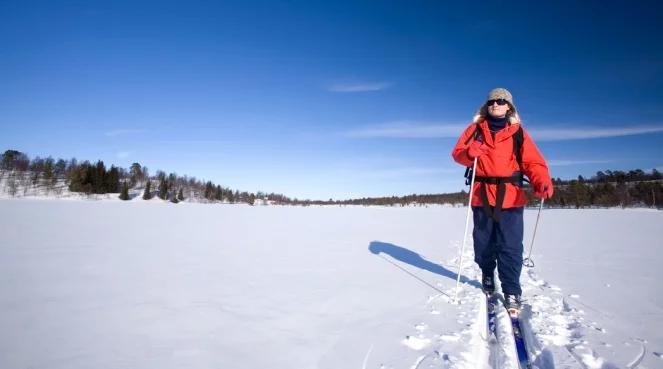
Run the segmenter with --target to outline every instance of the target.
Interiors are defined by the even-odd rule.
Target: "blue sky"
[[[430,1],[285,1],[187,2],[0,1],[0,150],[17,149],[30,155],[95,160],[126,167],[136,160],[154,172],[158,169],[208,180],[239,190],[277,192],[291,197],[319,199],[448,192],[462,190],[464,169],[453,162],[449,152],[490,89],[504,86],[511,91],[524,123],[550,164],[552,177],[571,178],[594,175],[598,170],[663,169],[663,48],[660,43],[663,6],[654,1],[456,2]]]

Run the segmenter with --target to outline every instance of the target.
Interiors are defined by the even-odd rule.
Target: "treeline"
[[[420,205],[431,204],[462,204],[467,202],[468,198],[468,193],[464,191],[445,194],[429,194],[419,195],[415,194],[398,197],[396,196],[387,197],[367,198],[340,200],[336,200],[329,199],[328,201],[312,200],[299,200],[295,199],[292,203],[296,205],[301,205],[305,206],[312,205],[356,205],[371,206],[375,205],[380,206],[403,206],[416,204]]]
[[[553,197],[544,202],[546,207],[575,208],[604,207],[644,207],[663,208],[663,175],[654,168],[650,174],[638,169],[626,172],[622,171],[600,171],[594,176],[587,179],[581,176],[573,180],[554,179],[555,189]],[[469,193],[465,191],[445,194],[395,196],[389,197],[366,198],[337,201],[331,199],[327,201],[295,200],[294,203],[300,205],[362,205],[403,206],[415,204],[421,205],[428,204],[443,204],[462,205],[467,204]],[[540,200],[533,198],[530,186],[525,184],[530,207],[538,204]]]
[[[594,184],[599,183],[619,183],[663,180],[663,176],[657,169],[653,169],[651,173],[647,173],[640,169],[636,169],[627,172],[618,170],[614,171],[609,170],[603,171],[598,171],[595,176],[588,179],[583,178],[583,176],[578,176],[577,181]],[[555,181],[560,184],[568,184],[572,181],[564,181],[558,178]]]
[[[48,193],[53,192],[59,195],[65,189],[74,192],[86,194],[112,194],[119,193],[119,197],[124,200],[131,199],[130,191],[136,196],[136,189],[140,189],[142,198],[148,200],[156,197],[176,203],[188,198],[194,201],[240,203],[254,204],[258,201],[270,201],[274,203],[291,203],[290,199],[280,194],[258,192],[253,193],[231,189],[208,181],[199,180],[194,177],[179,176],[175,173],[167,174],[163,171],[159,170],[151,177],[148,168],[137,163],[133,163],[128,170],[113,165],[108,169],[102,160],[93,164],[88,161],[79,162],[75,157],[69,160],[37,157],[31,160],[25,153],[14,150],[7,150],[2,155],[0,162],[1,175],[7,191],[14,197],[20,189],[26,192],[31,188]]]
[[[562,180],[558,178],[554,180],[555,188],[555,195],[546,202],[549,207],[572,207],[576,208],[597,207],[642,207],[663,208],[663,175],[654,168],[650,174],[638,169],[626,172],[622,171],[600,171],[594,176],[588,179],[581,176],[574,180]]]
[[[154,176],[150,176],[148,168],[134,162],[128,170],[113,165],[108,169],[101,160],[93,164],[88,161],[80,163],[74,158],[69,160],[37,157],[31,160],[25,153],[14,150],[6,150],[0,159],[0,180],[5,186],[4,190],[14,197],[21,190],[27,193],[29,188],[37,189],[58,194],[66,190],[87,194],[119,193],[120,199],[127,200],[134,196],[141,196],[146,200],[156,197],[176,203],[185,200],[201,202],[245,203],[268,202],[274,204],[307,205],[364,205],[397,206],[435,204],[465,205],[469,194],[465,191],[443,194],[429,194],[337,200],[305,200],[291,199],[281,194],[257,192],[253,193],[231,189],[209,181],[202,181],[193,177],[183,176],[158,170]],[[590,178],[579,177],[572,180],[554,179],[555,189],[554,196],[545,202],[547,207],[579,208],[596,207],[644,207],[663,208],[663,175],[655,169],[648,173],[640,169],[628,171],[600,171]],[[530,188],[525,188],[531,205],[536,205],[539,200],[532,198]]]

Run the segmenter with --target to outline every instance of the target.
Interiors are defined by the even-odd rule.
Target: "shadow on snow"
[[[457,278],[458,274],[438,264],[430,262],[417,253],[402,247],[393,244],[376,241],[374,241],[369,244],[369,251],[376,255],[385,254],[396,260],[439,275],[445,277],[449,278],[455,281]],[[460,282],[468,284],[481,289],[481,284],[475,280],[471,280],[461,274]],[[413,275],[415,277],[430,286],[441,292],[439,289],[422,280],[418,277]],[[395,265],[412,275],[410,272],[402,268],[398,264],[392,263]]]

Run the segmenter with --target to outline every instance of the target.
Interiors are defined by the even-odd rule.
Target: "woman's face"
[[[496,101],[491,102],[488,102],[487,107],[488,113],[492,116],[496,118],[501,118],[505,117],[507,113],[510,109],[510,107],[508,103],[503,104],[505,105],[499,105]]]

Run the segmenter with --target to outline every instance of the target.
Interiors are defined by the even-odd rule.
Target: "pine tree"
[[[112,165],[108,172],[104,175],[104,188],[106,193],[115,193],[120,192],[119,184],[120,178],[120,174],[118,168]]]
[[[84,192],[88,194],[92,192],[92,187],[90,179],[90,170],[91,166],[87,162],[75,167],[72,172],[69,186],[69,190],[73,192]]]
[[[214,195],[214,187],[211,181],[208,181],[205,185],[204,197],[208,200],[212,200]]]
[[[66,166],[66,162],[62,159],[61,158],[55,163],[54,168],[54,175],[60,179],[64,177],[65,176]]]
[[[168,190],[169,190],[173,189],[176,184],[177,178],[177,177],[176,173],[170,173],[168,177],[168,183],[167,181],[168,186]]]
[[[92,170],[92,192],[98,194],[102,194],[107,192],[105,186],[106,169],[103,161],[99,160],[96,165]]]
[[[44,162],[44,166],[43,170],[44,170],[43,174],[43,178],[49,182],[51,182],[54,177],[54,161],[52,157],[48,157]]]
[[[162,199],[163,200],[167,200],[168,198],[168,186],[167,181],[164,176],[163,178],[162,176],[159,186],[158,197]]]
[[[220,185],[217,185],[214,192],[214,199],[220,201],[222,201],[223,200],[222,195],[222,189]]]
[[[131,186],[135,186],[138,181],[143,180],[142,175],[143,173],[142,168],[140,164],[136,162],[134,162],[130,167],[129,173],[130,175],[130,184]]]
[[[147,179],[143,196],[143,200],[149,200],[152,198],[151,193],[151,181],[148,179]]]
[[[129,198],[128,189],[129,189],[127,181],[123,181],[123,183],[121,191],[119,198],[122,200],[129,200]]]
[[[177,199],[180,201],[183,201],[184,199],[183,192],[182,188],[180,188],[177,195]]]

